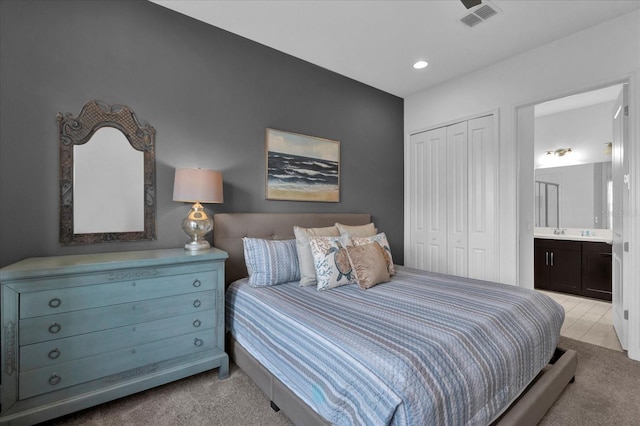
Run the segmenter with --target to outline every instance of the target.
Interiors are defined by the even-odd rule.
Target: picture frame
[[[266,181],[266,200],[329,202],[340,202],[340,142],[332,140],[274,129],[267,127],[265,137]]]

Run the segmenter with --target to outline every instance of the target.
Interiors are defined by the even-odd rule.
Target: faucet
[[[553,232],[555,236],[556,235],[565,235],[565,233],[566,229],[555,228]]]

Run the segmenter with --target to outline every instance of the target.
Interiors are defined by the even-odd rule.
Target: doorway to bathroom
[[[621,83],[517,108],[520,171],[519,180],[520,197],[531,197],[531,201],[520,201],[521,236],[529,235],[530,240],[520,242],[520,272],[521,283],[534,280],[532,287],[541,289],[612,301],[613,321],[622,346],[626,348],[625,291],[623,260],[625,256],[623,238],[625,224],[624,213],[630,195],[624,189],[629,164],[624,159],[624,144],[628,142],[628,126],[625,114],[627,83]],[[533,209],[533,215],[521,213],[523,209]]]

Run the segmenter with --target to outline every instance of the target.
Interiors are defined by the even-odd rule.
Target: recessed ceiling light
[[[428,62],[421,60],[414,63],[413,68],[418,69],[422,69],[427,67],[428,66]]]

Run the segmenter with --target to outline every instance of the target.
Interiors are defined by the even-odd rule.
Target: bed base
[[[285,415],[296,425],[313,426],[325,426],[330,424],[296,395],[258,361],[251,355],[228,333],[227,336],[227,352],[239,368],[245,372],[270,400],[271,408],[277,411],[282,410]]]
[[[557,348],[549,365],[541,372],[521,395],[492,425],[499,426],[534,426],[538,423],[560,395],[566,386],[574,380],[577,363],[577,355],[575,351]],[[289,389],[277,378],[228,334],[227,339],[227,350],[231,358],[239,368],[245,372],[270,400],[271,407],[276,411],[281,410],[295,425],[316,426],[325,426],[330,424]]]

